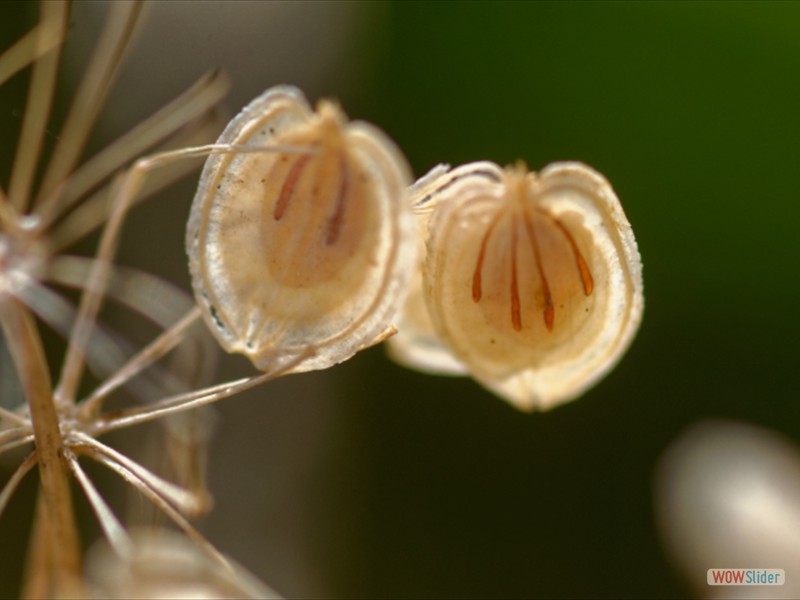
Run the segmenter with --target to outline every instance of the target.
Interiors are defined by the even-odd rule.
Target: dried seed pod
[[[298,90],[283,86],[272,88],[249,104],[228,126],[219,139],[220,145],[265,147],[265,151],[244,153],[233,147],[231,152],[207,158],[191,213],[186,237],[194,290],[209,327],[226,350],[246,354],[259,369],[272,370],[313,352],[295,371],[324,368],[347,359],[357,351],[380,340],[402,300],[415,262],[414,222],[406,197],[410,174],[403,155],[383,133],[367,123],[349,122],[337,105],[323,100],[315,113]]]
[[[405,305],[396,318],[397,334],[388,339],[387,351],[392,359],[404,366],[433,374],[464,375],[468,374],[466,367],[441,342],[435,330],[425,303],[423,279],[423,262],[430,218],[440,196],[439,192],[445,188],[450,180],[457,179],[463,168],[450,171],[449,165],[441,164],[436,166],[414,184],[409,191],[409,200],[417,218],[417,238],[419,262],[409,285],[409,291]]]
[[[434,329],[440,340],[476,379],[521,409],[546,409],[577,396],[607,372],[630,344],[641,319],[643,304],[641,264],[633,233],[620,204],[608,182],[598,173],[579,163],[556,163],[536,174],[517,164],[504,170],[491,163],[473,163],[438,175],[438,181],[428,182],[414,200],[418,210],[434,204],[428,228],[423,291]],[[431,336],[418,333],[418,340],[425,340],[428,348],[402,337],[395,344],[403,362],[414,364],[431,355]],[[412,307],[416,299],[410,297],[407,307]]]

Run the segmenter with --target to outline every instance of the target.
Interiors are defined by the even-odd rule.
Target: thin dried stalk
[[[112,173],[137,157],[149,151],[174,133],[208,114],[227,92],[230,86],[228,78],[219,71],[212,71],[201,78],[181,95],[109,145],[75,170],[58,193],[49,194],[36,211],[44,224],[48,224],[64,214]]]
[[[110,415],[102,420],[99,419],[86,430],[93,435],[99,435],[106,432],[150,421],[172,414],[210,404],[245,391],[277,378],[291,371],[304,361],[314,355],[313,350],[308,350],[277,370],[252,376],[190,392],[169,397],[144,407],[136,407]]]
[[[8,480],[0,493],[0,516],[3,513],[11,497],[25,476],[33,467],[37,461],[36,453],[32,452],[21,464]]]
[[[72,452],[67,452],[67,459],[68,465],[82,488],[94,511],[109,543],[116,553],[122,558],[126,558],[131,555],[132,545],[130,538],[122,525],[89,478],[80,466],[77,459]]]
[[[9,196],[19,212],[26,212],[33,179],[40,152],[48,115],[52,104],[60,55],[60,47],[56,47],[44,54],[34,65],[32,77],[18,149],[16,153],[9,190]],[[68,9],[66,4],[58,2],[45,2],[41,3],[43,29],[56,26],[60,32],[66,28]],[[51,44],[50,40],[44,39],[39,42],[40,47]]]
[[[168,329],[134,356],[123,366],[104,382],[88,397],[81,403],[80,415],[84,418],[99,412],[103,400],[112,392],[131,379],[155,361],[166,354],[182,341],[186,329],[196,322],[200,317],[199,308],[194,308],[183,319],[172,328]]]
[[[213,502],[207,492],[197,493],[165,480],[129,458],[123,454],[85,434],[76,432],[74,438],[86,446],[76,446],[76,452],[94,457],[103,456],[129,471],[166,501],[183,514],[191,517],[195,517],[207,512]]]
[[[61,31],[56,23],[50,22],[43,22],[35,27],[11,47],[4,51],[0,60],[0,86],[17,73],[35,61],[62,41]]]
[[[125,3],[112,3],[106,25],[91,60],[80,83],[45,175],[37,202],[49,194],[68,176],[79,159],[94,123],[117,73],[124,52],[128,45],[142,10],[141,2]]]
[[[18,425],[24,426],[28,424],[28,420],[25,418],[1,406],[0,407],[0,418],[4,419],[4,420],[16,423]],[[0,440],[2,437],[0,434]]]
[[[27,435],[22,435],[18,437],[12,441],[6,443],[0,444],[0,456],[6,452],[25,445],[34,441],[33,435],[29,434]]]
[[[97,453],[92,449],[86,448],[86,455],[111,469],[146,497],[163,512],[190,538],[217,563],[233,573],[233,568],[229,561],[177,510],[160,496],[161,495],[135,473],[123,465],[101,454]]]

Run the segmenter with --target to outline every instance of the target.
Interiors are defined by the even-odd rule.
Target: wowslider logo
[[[785,584],[785,573],[783,569],[721,568],[713,568],[707,570],[707,584],[710,586],[781,586]]]

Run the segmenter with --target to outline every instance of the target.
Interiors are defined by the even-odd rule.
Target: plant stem
[[[39,495],[36,505],[35,526],[29,541],[23,584],[20,594],[20,598],[47,598],[52,587],[51,553],[49,549],[49,540],[50,534],[48,512],[43,501],[43,496]]]
[[[46,560],[35,560],[41,568],[50,569],[51,573],[28,572],[31,578],[52,581],[54,587],[48,591],[48,595],[60,596],[81,594],[81,558],[66,465],[62,457],[62,440],[57,412],[54,403],[49,371],[36,324],[27,309],[18,301],[10,300],[3,304],[2,326],[28,402],[34,435],[40,476],[40,507],[33,539],[41,541],[37,545],[48,555]],[[44,512],[47,518],[40,518]],[[43,536],[39,529],[44,528]]]

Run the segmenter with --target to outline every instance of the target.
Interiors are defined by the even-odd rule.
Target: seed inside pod
[[[243,110],[224,131],[218,143],[232,146],[232,152],[208,157],[193,206],[186,238],[195,292],[210,327],[227,351],[245,353],[262,371],[277,368],[304,354],[314,353],[295,370],[321,369],[341,361],[380,338],[391,325],[390,320],[402,298],[415,261],[414,222],[405,196],[410,177],[403,155],[384,134],[369,124],[348,121],[337,105],[322,100],[314,113],[299,91],[284,86],[269,90]],[[260,147],[263,151],[241,153],[241,146]]]

